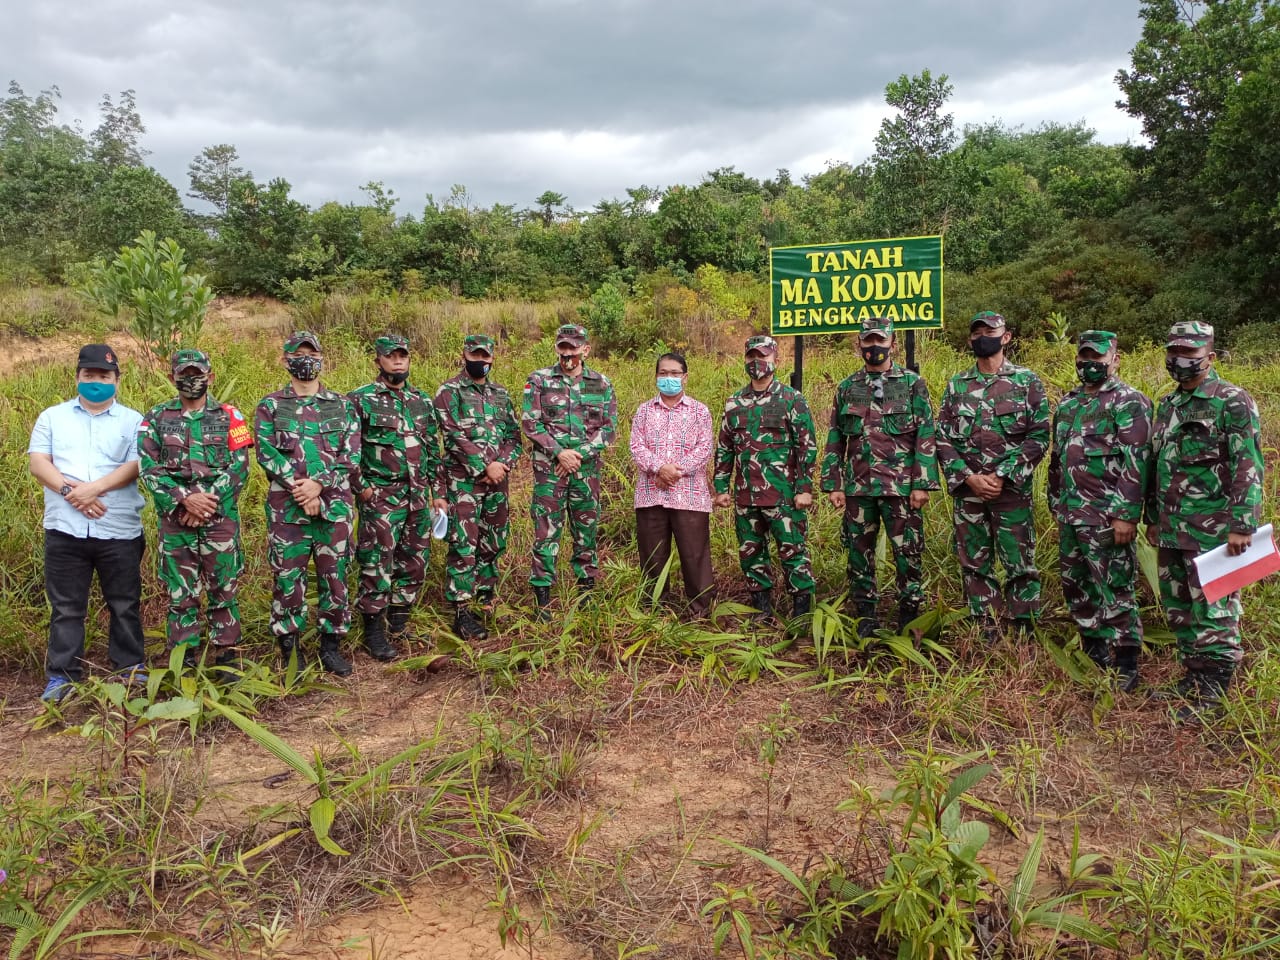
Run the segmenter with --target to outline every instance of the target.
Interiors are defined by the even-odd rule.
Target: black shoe
[[[863,600],[856,603],[856,617],[858,621],[858,638],[872,637],[881,626],[878,619],[876,602]]]
[[[1081,636],[1081,642],[1083,651],[1098,668],[1104,672],[1110,669],[1112,665],[1110,652],[1106,641],[1100,638]]]
[[[240,672],[243,666],[238,646],[221,646],[212,648],[217,651],[213,660],[213,667],[219,671],[230,672]]]
[[[198,664],[199,657],[198,648],[195,644],[185,644],[182,662],[185,670],[195,670]]]
[[[340,648],[340,638],[332,634],[321,634],[319,660],[324,670],[344,678],[352,673],[352,665],[342,654]]]
[[[397,644],[406,644],[410,641],[409,626],[411,611],[410,605],[393,605],[388,608],[386,615],[386,630],[388,646],[392,649],[392,658],[399,652],[395,649]]]
[[[550,607],[551,602],[550,591],[550,587],[533,585],[533,590],[535,598],[536,610],[537,619],[542,622],[550,622],[551,618]]]
[[[595,589],[596,583],[595,579],[591,577],[585,577],[577,580],[577,586],[580,595],[585,596]]]
[[[792,594],[792,600],[791,623],[787,626],[790,634],[799,635],[806,625],[800,622],[802,618],[810,614],[812,602],[812,591],[803,591]]]
[[[767,623],[773,619],[773,610],[771,600],[771,590],[757,590],[751,592],[751,606],[758,612],[751,616],[751,620],[756,623]]]
[[[455,616],[453,624],[453,630],[460,639],[468,641],[482,641],[487,638],[488,632],[480,621],[474,616],[466,602],[455,603]]]
[[[1021,617],[1013,619],[1013,625],[1014,635],[1017,641],[1021,643],[1031,643],[1035,641],[1036,637],[1036,622],[1033,618]]]
[[[993,645],[1000,643],[1003,638],[1003,634],[999,625],[994,619],[988,616],[980,616],[974,618],[974,622],[978,628],[982,637],[988,644]]]
[[[397,648],[388,641],[383,613],[372,614],[364,612],[363,616],[364,634],[364,644],[367,651],[373,658],[384,662],[394,660],[398,654]]]
[[[1117,647],[1115,651],[1115,664],[1118,676],[1118,689],[1125,693],[1133,693],[1137,688],[1140,681],[1140,676],[1138,663],[1139,649],[1135,647]]]
[[[291,657],[296,657],[297,669],[299,673],[306,669],[307,663],[305,656],[298,642],[297,634],[282,635],[278,640],[278,644],[281,655],[283,667],[287,669]]]
[[[899,602],[897,620],[897,631],[898,635],[906,635],[907,625],[909,624],[920,616],[920,604],[915,601],[904,600]]]

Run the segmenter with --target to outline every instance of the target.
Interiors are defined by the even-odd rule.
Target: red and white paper
[[[1280,552],[1275,545],[1272,524],[1264,524],[1253,533],[1251,546],[1237,556],[1228,556],[1226,544],[1198,556],[1194,560],[1201,585],[1207,601],[1213,603],[1255,582],[1280,569]]]

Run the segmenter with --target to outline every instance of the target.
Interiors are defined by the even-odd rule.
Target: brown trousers
[[[642,572],[648,578],[657,579],[670,558],[671,541],[674,536],[683,577],[689,618],[694,619],[705,617],[710,610],[714,597],[714,580],[710,553],[709,512],[671,509],[661,506],[635,509],[637,540]],[[671,603],[670,578],[663,591],[662,603]]]

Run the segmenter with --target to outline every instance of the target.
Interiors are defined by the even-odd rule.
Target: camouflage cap
[[[882,317],[866,317],[861,324],[860,338],[870,335],[877,335],[887,339],[893,336],[894,331],[892,318]]]
[[[588,341],[588,333],[584,326],[573,324],[564,324],[557,329],[556,336],[556,345],[567,343],[575,347],[580,347],[586,345]]]
[[[1078,347],[1091,349],[1100,354],[1107,354],[1117,344],[1117,335],[1113,332],[1101,330],[1088,330],[1079,334],[1077,340]]]
[[[751,337],[745,342],[744,353],[749,352],[754,349],[766,352],[777,353],[777,343],[771,336],[765,335],[757,335]]]
[[[1003,316],[992,311],[980,311],[974,315],[970,323],[970,333],[978,326],[984,325],[994,330],[1001,330],[1005,328],[1006,324]]]
[[[319,337],[310,331],[297,331],[285,340],[283,349],[285,353],[295,353],[302,345],[309,345],[317,352],[322,352]]]
[[[377,356],[388,356],[396,350],[402,350],[409,352],[410,348],[408,338],[402,335],[389,334],[378,337],[373,343]]]
[[[468,334],[464,341],[464,350],[471,352],[482,351],[492,356],[494,352],[494,342],[492,337],[484,334]]]
[[[171,369],[176,372],[193,366],[206,374],[211,370],[211,360],[206,353],[197,349],[180,349],[171,356]]]
[[[1183,346],[1195,348],[1213,345],[1215,333],[1212,325],[1201,321],[1186,321],[1173,324],[1170,329],[1166,343],[1167,347]]]

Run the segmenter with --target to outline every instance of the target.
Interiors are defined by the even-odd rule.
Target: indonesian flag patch
[[[247,446],[253,445],[254,441],[253,431],[241,413],[236,408],[229,404],[223,404],[223,409],[229,414],[230,420],[228,435],[228,448],[233,451]]]

